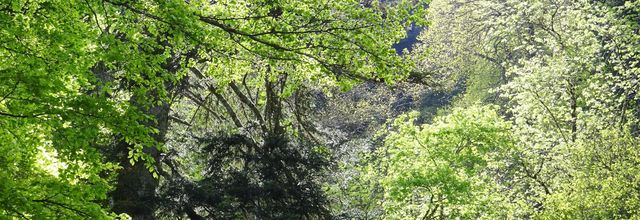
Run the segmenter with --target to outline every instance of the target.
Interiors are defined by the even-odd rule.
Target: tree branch
[[[252,112],[259,122],[259,125],[263,131],[264,132],[268,131],[263,117],[259,110],[254,103],[253,104],[246,95],[241,92],[237,85],[233,82],[232,81],[229,85],[234,93],[237,95],[241,102],[248,106],[248,107]]]

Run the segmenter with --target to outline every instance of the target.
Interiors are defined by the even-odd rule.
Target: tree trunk
[[[138,161],[134,166],[129,163],[128,153],[133,146],[121,140],[117,145],[115,153],[112,158],[124,167],[117,176],[117,182],[115,190],[111,194],[113,211],[117,213],[126,213],[135,220],[143,220],[154,219],[154,213],[156,209],[156,205],[155,191],[158,185],[158,179],[154,178],[146,167],[144,161]],[[154,135],[155,142],[163,143],[169,123],[168,122],[170,107],[166,102],[161,105],[152,107],[144,112],[157,120],[157,123],[153,123],[148,125],[159,130],[159,133]],[[155,147],[147,147],[142,150],[151,156],[158,162],[160,153]],[[132,98],[135,105],[136,97]]]

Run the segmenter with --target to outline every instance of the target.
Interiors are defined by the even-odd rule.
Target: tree
[[[430,66],[444,64],[445,73],[468,69],[479,77],[486,69],[477,67],[477,62],[445,62],[433,61],[433,57],[441,53],[454,55],[454,61],[481,59],[491,63],[503,74],[502,84],[497,91],[508,103],[503,104],[507,118],[514,123],[512,130],[516,156],[508,160],[511,168],[504,173],[511,203],[518,205],[514,217],[560,218],[633,218],[635,207],[625,205],[637,200],[630,187],[614,186],[615,190],[599,191],[607,186],[601,185],[599,178],[617,179],[621,183],[634,180],[638,174],[633,168],[626,169],[617,176],[601,166],[598,158],[610,154],[600,146],[606,146],[615,152],[623,149],[635,140],[631,137],[637,134],[637,53],[637,32],[638,4],[629,2],[610,1],[439,1],[433,4],[432,15],[438,14],[451,19],[457,36],[448,37],[447,32],[438,29],[438,20],[424,38],[428,46],[422,50],[432,50],[434,54],[421,60]],[[633,154],[618,155],[625,161],[635,161]],[[597,197],[620,198],[616,201],[599,199],[584,200]],[[631,196],[621,198],[617,192],[623,192]],[[584,161],[584,152],[588,152],[590,160]],[[585,176],[599,176],[592,179]]]
[[[453,108],[451,113],[443,116],[436,117],[432,124],[416,125],[414,122],[417,116],[415,112],[401,116],[392,123],[391,130],[385,137],[384,145],[369,156],[369,162],[362,169],[364,182],[355,182],[356,185],[368,185],[381,188],[380,203],[384,211],[383,218],[399,219],[412,218],[433,219],[456,218],[493,218],[508,216],[509,202],[503,193],[506,189],[501,187],[499,171],[505,168],[503,159],[507,157],[513,145],[509,132],[510,125],[498,116],[494,107],[476,107],[467,109]],[[360,193],[372,192],[370,188]]]
[[[99,204],[106,199],[106,193],[111,189],[110,182],[119,165],[105,161],[100,151],[102,147],[108,145],[112,136],[116,135],[130,143],[145,145],[153,143],[148,137],[153,131],[144,127],[145,116],[121,100],[107,98],[98,94],[105,92],[94,87],[97,80],[90,71],[101,58],[114,55],[96,47],[102,39],[107,41],[109,37],[101,37],[100,31],[85,20],[89,7],[85,4],[75,4],[67,2],[46,3],[28,2],[15,2],[1,7],[0,20],[5,28],[0,31],[2,63],[0,69],[2,73],[0,111],[0,123],[2,127],[0,134],[3,155],[0,161],[2,181],[2,206],[0,215],[18,218],[70,218],[74,219],[95,218],[105,218],[109,215]]]
[[[97,211],[92,216],[105,216],[107,212],[98,207],[109,188],[107,182],[114,173],[115,164],[122,164],[113,198],[115,211],[131,213],[134,219],[146,219],[152,217],[156,206],[151,202],[157,184],[153,177],[162,167],[152,165],[160,160],[173,102],[198,80],[214,80],[205,90],[211,92],[240,82],[245,76],[255,74],[254,82],[265,82],[250,86],[269,91],[253,104],[265,108],[263,118],[271,130],[264,140],[293,139],[295,133],[285,133],[284,121],[292,119],[283,116],[282,100],[297,90],[303,83],[317,83],[325,87],[339,85],[347,87],[357,80],[368,79],[391,81],[404,77],[412,65],[396,55],[391,45],[403,37],[405,25],[417,19],[423,5],[405,1],[392,4],[382,4],[378,2],[330,1],[320,4],[314,1],[299,2],[281,1],[212,2],[206,1],[105,1],[16,2],[2,7],[2,21],[8,29],[2,29],[2,70],[9,80],[3,80],[2,122],[5,128],[22,132],[14,135],[3,131],[7,151],[14,151],[21,144],[28,144],[27,153],[20,168],[7,161],[7,178],[16,179],[19,171],[32,169],[35,163],[33,159],[40,142],[51,142],[52,154],[70,167],[60,171],[76,173],[55,181],[65,186],[80,176],[89,175],[98,191],[81,190],[96,196],[69,197],[71,201],[80,201],[77,205],[58,205],[48,202],[45,208],[58,207],[51,212],[69,207],[68,217],[85,216],[80,208],[89,207]],[[44,216],[34,208],[17,209],[8,202],[3,215]],[[237,107],[248,109],[249,103],[234,91],[223,96],[238,96]],[[43,199],[34,194],[25,193],[26,200],[42,204]],[[237,124],[227,107],[226,114],[236,128],[245,128],[246,123]],[[50,138],[39,134],[54,130],[61,133]],[[36,181],[26,191],[33,192],[43,185]],[[13,189],[18,185],[10,181],[4,189]],[[407,19],[412,9],[416,16]],[[283,78],[288,83],[278,84]],[[125,194],[142,196],[123,197]],[[236,134],[237,129],[226,133]]]

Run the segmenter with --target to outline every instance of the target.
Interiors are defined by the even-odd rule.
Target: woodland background
[[[640,207],[640,1],[604,0],[406,0],[388,1],[362,0],[139,0],[5,0],[0,3],[0,219],[638,219]]]

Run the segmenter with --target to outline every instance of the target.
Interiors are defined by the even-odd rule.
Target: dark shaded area
[[[419,101],[418,100],[417,106],[420,112],[420,117],[416,121],[416,123],[423,124],[431,121],[433,117],[437,114],[438,109],[448,106],[451,102],[456,96],[465,92],[466,88],[465,79],[461,79],[456,82],[454,87],[450,90],[446,91],[436,91],[423,95]]]
[[[198,141],[203,145],[201,153],[207,162],[203,179],[191,182],[174,175],[169,184],[165,184],[162,205],[167,213],[184,213],[191,219],[306,219],[315,218],[324,219],[329,218],[330,214],[327,208],[324,194],[316,181],[316,175],[328,165],[328,158],[317,152],[303,149],[310,149],[294,142],[283,136],[270,136],[265,138],[265,142],[261,146],[255,143],[248,137],[238,134],[229,135],[219,134],[213,134],[208,137],[202,138]],[[200,214],[196,214],[195,210],[200,210]]]
[[[402,55],[404,49],[408,49],[408,51],[411,51],[413,46],[417,41],[417,38],[424,28],[422,27],[418,27],[418,26],[414,24],[413,23],[407,31],[407,37],[396,44],[392,47],[397,51],[395,52],[401,55]]]

